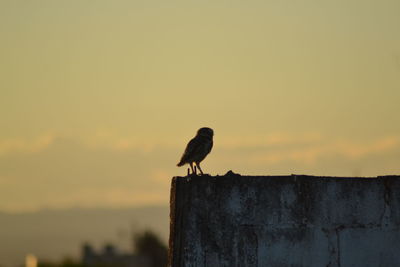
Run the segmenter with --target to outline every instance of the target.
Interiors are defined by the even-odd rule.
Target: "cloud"
[[[15,138],[0,140],[0,157],[10,153],[36,153],[50,146],[54,142],[55,136],[51,134],[45,134],[32,140],[21,138]]]
[[[155,183],[165,184],[169,186],[170,182],[170,180],[165,178],[169,177],[173,177],[174,175],[174,173],[165,169],[161,169],[157,168],[157,169],[151,171],[150,177],[152,181],[157,182]]]
[[[360,158],[369,155],[374,154],[378,154],[386,152],[394,149],[399,147],[400,142],[400,138],[396,136],[390,136],[378,139],[366,144],[360,144],[348,142],[341,142],[337,143],[336,148],[337,152],[349,158]]]
[[[186,168],[177,168],[175,165],[187,140],[164,142],[160,139],[158,144],[139,144],[149,142],[150,139],[131,138],[135,145],[128,144],[121,149],[114,147],[123,139],[115,135],[104,134],[93,138],[94,142],[80,137],[64,137],[53,135],[42,135],[34,139],[9,139],[0,141],[2,151],[0,163],[0,210],[31,210],[43,207],[62,208],[74,206],[84,206],[89,207],[100,206],[117,207],[153,204],[168,204],[169,188],[172,176],[186,176]],[[366,176],[372,173],[384,174],[397,171],[400,143],[400,136],[389,136],[366,140],[338,139],[320,134],[302,133],[298,134],[276,134],[264,136],[238,137],[229,137],[219,136],[215,141],[215,147],[202,165],[205,172],[213,174],[223,174],[232,169],[245,174],[254,173],[267,174],[292,173],[303,172],[307,174],[336,175],[349,173],[355,169],[361,169]],[[146,151],[146,145],[153,147]]]
[[[148,153],[140,149],[118,150],[101,146],[89,146],[79,138],[55,137],[49,138],[37,138],[30,142],[24,140],[11,147],[8,145],[0,162],[0,210],[18,211],[39,209],[44,207],[61,208],[73,206],[84,206],[88,207],[101,206],[115,207],[147,205],[168,203],[170,179],[176,168],[169,155],[177,153],[166,150],[162,147]],[[1,142],[5,145],[9,142]]]
[[[151,192],[145,191],[139,192],[131,187],[131,189],[118,187],[105,189],[93,188],[77,188],[72,192],[59,193],[56,195],[50,195],[52,197],[31,199],[31,201],[14,201],[0,206],[0,211],[13,212],[37,211],[43,209],[61,209],[74,207],[89,208],[105,207],[110,208],[116,208],[133,207],[153,205],[167,205],[169,198],[168,194],[160,192]]]
[[[237,136],[227,136],[222,139],[218,140],[218,146],[225,148],[244,148],[255,147],[278,146],[284,146],[293,145],[310,144],[315,143],[321,141],[322,137],[321,133],[313,132],[308,132],[306,133],[291,134],[287,133],[273,133],[266,135],[259,135]]]
[[[347,140],[335,140],[331,141],[327,140],[323,143],[311,144],[301,148],[293,148],[287,145],[286,149],[280,151],[260,152],[253,156],[250,160],[260,163],[276,164],[285,161],[294,161],[306,164],[315,164],[317,160],[336,156],[344,157],[350,160],[360,159],[370,155],[378,155],[395,149],[400,146],[400,138],[397,136],[389,136],[363,143]]]
[[[94,134],[90,134],[79,138],[84,144],[90,148],[95,149],[105,149],[117,151],[131,151],[136,150],[148,153],[152,152],[161,147],[177,147],[179,142],[176,140],[166,139],[160,140],[160,138],[152,138],[148,136],[141,136],[133,134],[128,136],[122,134],[111,130],[103,129],[101,130],[97,130]]]
[[[170,137],[154,138],[147,136],[125,136],[112,130],[100,130],[92,134],[82,138],[82,142],[89,147],[95,149],[102,148],[119,151],[137,150],[148,153],[156,150],[160,148],[179,149],[183,149],[189,139],[182,140],[176,137]],[[312,144],[322,140],[322,134],[315,132],[310,132],[294,134],[278,132],[265,135],[264,134],[254,135],[229,135],[222,136],[218,135],[214,137],[215,145],[223,149],[243,149],[264,147]]]
[[[92,188],[85,188],[77,191],[72,194],[61,195],[49,205],[45,205],[49,208],[61,208],[59,207],[67,208],[72,206],[89,207],[100,207],[98,206],[116,208],[137,206],[146,205],[158,205],[168,203],[168,194],[160,194],[160,192],[140,192],[134,188],[116,186],[104,189]]]

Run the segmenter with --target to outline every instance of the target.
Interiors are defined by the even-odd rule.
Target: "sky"
[[[186,1],[136,0],[37,0],[0,0],[0,211],[21,212],[50,208],[55,209],[75,207],[124,207],[150,205],[168,205],[170,184],[172,176],[185,176],[187,169],[175,167],[187,143],[201,126],[214,128],[214,149],[201,165],[204,171],[213,175],[222,175],[229,171],[252,175],[278,175],[299,174],[341,176],[374,176],[400,173],[400,15],[400,0],[281,1],[195,0]]]

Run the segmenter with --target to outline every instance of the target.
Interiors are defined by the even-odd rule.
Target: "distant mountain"
[[[111,243],[126,251],[132,249],[131,240],[134,233],[146,229],[151,229],[167,243],[169,232],[169,207],[142,207],[140,208],[108,209],[86,209],[46,210],[30,213],[0,213],[0,267],[7,267],[21,266],[24,262],[25,255],[29,253],[36,255],[39,259],[60,260],[65,257],[80,257],[80,249],[84,241],[91,243],[96,249],[100,249],[106,243]]]

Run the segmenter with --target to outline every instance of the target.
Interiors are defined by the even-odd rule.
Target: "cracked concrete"
[[[367,178],[317,177],[300,175],[282,176],[243,176],[230,172],[223,176],[206,176],[173,177],[171,195],[170,266],[216,267],[223,266],[231,267],[262,266],[328,266],[332,267],[341,266],[400,266],[400,176],[387,176]]]

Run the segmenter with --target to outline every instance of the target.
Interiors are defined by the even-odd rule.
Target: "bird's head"
[[[197,135],[202,136],[209,137],[207,138],[212,138],[214,134],[213,130],[212,129],[207,127],[202,127],[204,128],[200,128],[197,132]]]

